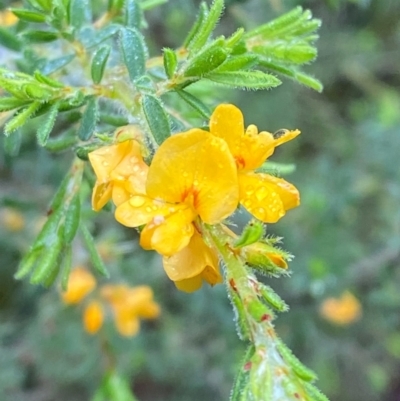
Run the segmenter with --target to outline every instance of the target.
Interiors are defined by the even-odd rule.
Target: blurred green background
[[[297,5],[310,9],[323,23],[318,44],[319,58],[305,70],[320,79],[326,87],[321,95],[286,79],[281,87],[267,92],[240,92],[211,87],[220,102],[232,102],[242,107],[247,123],[272,132],[280,128],[300,128],[303,135],[276,151],[272,160],[297,164],[296,171],[285,178],[299,187],[303,204],[267,230],[285,238],[284,247],[296,256],[291,264],[292,278],[265,279],[291,306],[289,313],[280,315],[276,322],[277,331],[301,360],[319,374],[318,386],[333,401],[400,401],[400,232],[400,2],[396,0],[241,0],[230,0],[218,31],[228,34],[239,26],[253,27],[277,16]],[[104,366],[101,337],[87,335],[82,328],[80,307],[66,307],[60,302],[57,288],[46,290],[12,279],[17,263],[31,242],[46,212],[46,206],[73,155],[69,153],[54,156],[38,148],[33,135],[24,135],[19,156],[14,158],[0,149],[0,401],[78,401],[90,399],[100,382]],[[237,338],[232,311],[223,286],[206,287],[194,294],[179,293],[164,274],[159,257],[139,249],[136,232],[119,226],[109,212],[93,213],[90,209],[90,188],[87,192],[86,215],[94,221],[92,229],[97,233],[101,251],[111,272],[111,283],[150,284],[163,311],[159,320],[144,323],[138,337],[126,339],[115,334],[112,326],[106,328],[121,373],[130,380],[136,396],[142,401],[227,401],[235,372],[241,360],[245,347]],[[176,47],[194,19],[198,2],[190,0],[172,0],[147,14],[154,55],[164,46]],[[337,326],[323,319],[319,313],[320,304],[328,297],[339,295],[349,289],[362,303],[362,319],[347,326]],[[75,264],[86,264],[86,257],[77,243]],[[10,2],[0,0],[0,9],[9,6]]]

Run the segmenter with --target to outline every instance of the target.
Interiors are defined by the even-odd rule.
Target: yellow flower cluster
[[[116,220],[128,227],[141,227],[140,244],[145,249],[158,251],[163,257],[163,263],[166,273],[179,289],[190,292],[200,288],[204,280],[213,285],[222,281],[218,265],[218,255],[215,249],[203,239],[204,224],[213,225],[220,223],[235,212],[239,204],[264,223],[274,223],[284,216],[287,210],[299,205],[299,193],[295,187],[282,179],[256,171],[274,151],[275,147],[299,135],[299,131],[280,130],[276,135],[266,132],[259,132],[253,124],[245,129],[242,112],[232,104],[222,104],[215,109],[210,120],[210,131],[195,128],[169,137],[157,150],[150,166],[146,165],[141,154],[141,145],[136,138],[101,148],[88,154],[97,178],[92,200],[94,210],[100,210],[111,198],[117,207],[115,214]]]
[[[353,294],[346,290],[341,296],[337,298],[333,298],[333,297],[325,299],[321,305],[320,310],[321,315],[327,320],[335,324],[340,325],[347,325],[352,323],[360,318],[362,313],[362,309],[361,305],[359,301]]]
[[[125,285],[103,285],[96,296],[89,300],[85,306],[83,320],[85,329],[88,333],[93,334],[97,333],[103,325],[106,307],[109,307],[113,315],[116,328],[119,333],[124,336],[134,336],[138,331],[140,327],[140,318],[149,319],[153,319],[159,316],[160,310],[158,304],[154,302],[152,290],[147,286],[129,287]],[[92,274],[82,267],[76,267],[70,274],[67,291],[61,294],[64,303],[68,305],[77,304],[81,303],[87,296],[95,290],[96,286],[96,281]]]

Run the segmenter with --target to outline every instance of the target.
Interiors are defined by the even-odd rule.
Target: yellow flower
[[[18,17],[9,10],[5,10],[0,12],[0,26],[7,27],[7,26],[11,26],[17,23],[18,19]]]
[[[272,155],[276,147],[296,137],[301,131],[280,130],[275,135],[268,132],[258,132],[256,125],[249,125],[245,131],[243,116],[240,110],[232,104],[222,104],[217,107],[211,116],[210,125],[210,133],[225,140],[236,162],[238,171],[239,193],[239,202],[253,215],[260,220],[267,223],[274,223],[284,216],[286,211],[299,205],[300,201],[299,194],[296,188],[291,184],[282,179],[267,174],[253,172],[260,167],[268,157]]]
[[[351,323],[357,320],[361,317],[362,312],[362,308],[360,303],[354,295],[348,291],[345,291],[339,298],[335,298],[331,297],[324,300],[320,308],[320,312],[323,317],[327,320],[338,325],[346,325]]]
[[[14,209],[6,207],[1,210],[0,215],[0,219],[2,224],[8,231],[17,232],[22,230],[25,226],[25,220],[23,215],[18,211]]]
[[[93,275],[84,268],[82,267],[76,267],[71,273],[69,277],[68,285],[67,290],[61,294],[63,300],[65,304],[77,304],[81,302],[89,293],[93,291],[96,286],[96,281]]]
[[[210,285],[214,285],[223,281],[218,267],[219,263],[218,256],[215,249],[209,247],[203,240],[199,232],[195,229],[194,233],[188,245],[180,251],[169,257],[163,257],[163,266],[168,276],[175,284],[177,288],[183,291],[190,292],[195,291],[201,287],[203,280],[207,281]]]
[[[146,184],[146,195],[135,195],[117,207],[115,217],[122,224],[129,227],[145,226],[141,233],[140,243],[144,249],[153,249],[165,256],[172,256],[187,246],[195,231],[194,222],[198,216],[207,224],[214,224],[218,223],[233,213],[238,203],[238,194],[237,173],[234,159],[230,153],[225,141],[212,135],[208,132],[198,129],[194,129],[169,137],[158,149],[149,168]]]
[[[131,288],[125,285],[107,285],[102,288],[101,293],[102,297],[109,303],[113,311],[116,328],[121,335],[126,336],[132,336],[136,334],[140,327],[140,323],[139,318],[149,319],[153,319],[159,316],[160,312],[159,306],[153,299],[153,293],[150,287],[146,286],[140,286]]]
[[[97,333],[102,326],[103,325],[104,317],[103,307],[101,303],[97,301],[92,301],[85,307],[83,319],[85,329],[89,334],[93,334]]]
[[[97,178],[92,197],[92,206],[95,211],[99,211],[111,198],[117,206],[129,199],[130,195],[134,193],[141,194],[145,193],[145,183],[148,171],[148,167],[143,160],[139,142],[133,139],[131,139],[112,145],[102,147],[94,151],[89,153],[89,159],[94,170]]]

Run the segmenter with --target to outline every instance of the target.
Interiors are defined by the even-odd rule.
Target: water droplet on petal
[[[136,207],[141,207],[145,203],[145,199],[143,197],[137,196],[133,196],[130,198],[130,202],[131,206]]]
[[[105,161],[103,161],[102,164],[104,167],[107,167],[111,164],[109,162]]]
[[[165,217],[161,215],[158,215],[153,218],[153,222],[155,225],[159,225],[163,223],[165,221]]]
[[[152,207],[148,206],[145,208],[146,212],[150,213],[151,211],[152,213]]]

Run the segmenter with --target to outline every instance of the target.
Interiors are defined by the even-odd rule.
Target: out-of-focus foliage
[[[400,170],[396,162],[400,153],[400,99],[399,92],[400,3],[395,0],[329,0],[323,1],[231,0],[219,29],[223,33],[230,32],[235,21],[250,28],[299,4],[312,10],[313,14],[324,21],[320,34],[318,62],[305,70],[323,81],[326,90],[319,94],[290,82],[270,92],[236,94],[210,85],[210,91],[217,91],[218,100],[240,104],[249,122],[271,131],[284,127],[301,129],[302,134],[297,141],[276,152],[275,160],[295,163],[297,168],[290,178],[301,191],[303,204],[270,231],[285,237],[285,246],[297,257],[292,263],[293,277],[267,281],[289,304],[291,312],[277,319],[277,330],[305,363],[319,373],[319,387],[334,401],[395,401],[400,391],[399,279],[400,235]],[[55,158],[36,146],[33,135],[21,135],[19,159],[12,158],[13,148],[0,154],[0,393],[2,401],[89,400],[95,391],[108,357],[100,336],[91,337],[84,333],[79,308],[63,306],[56,289],[44,290],[12,279],[16,266],[43,222],[47,204],[68,165],[69,156]],[[133,339],[120,338],[109,326],[112,352],[116,355],[119,370],[133,385],[138,399],[152,401],[227,400],[236,366],[241,362],[243,346],[236,337],[231,309],[222,287],[207,288],[190,295],[178,292],[165,276],[158,257],[139,249],[135,232],[121,228],[107,212],[95,215],[93,230],[100,239],[100,250],[109,268],[113,282],[125,281],[134,285],[147,284],[153,288],[156,300],[162,305],[162,315],[158,321],[144,323],[141,334]],[[172,0],[148,15],[155,49],[177,45],[189,26],[197,6],[191,0]],[[319,316],[320,305],[328,297],[340,295],[348,289],[361,301],[362,319],[347,326],[336,326]],[[74,264],[88,263],[83,245]],[[0,48],[0,62],[14,55]],[[82,213],[93,217],[88,201]],[[0,1],[0,8],[8,7],[10,2]]]

